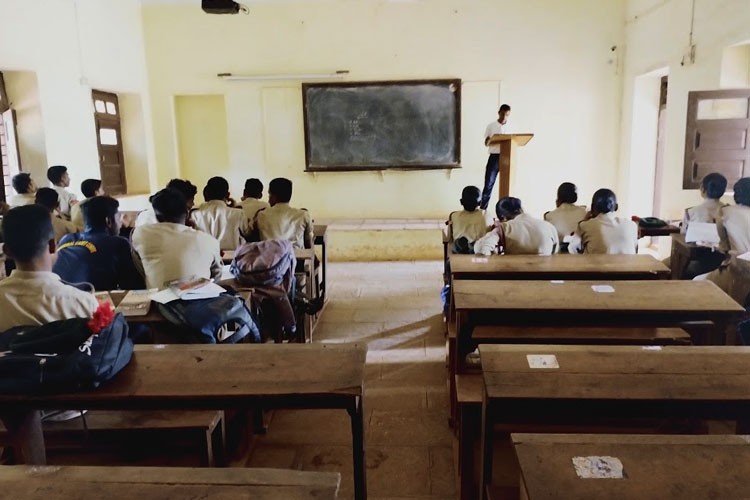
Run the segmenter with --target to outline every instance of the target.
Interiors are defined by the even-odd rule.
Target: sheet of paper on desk
[[[147,315],[150,309],[151,303],[151,296],[159,290],[156,289],[151,289],[147,290],[129,290],[115,310],[127,317],[134,317]]]
[[[688,225],[685,237],[685,241],[689,243],[694,243],[698,242],[710,244],[717,244],[721,241],[718,233],[716,224],[712,223],[690,222]]]
[[[214,283],[208,283],[200,287],[189,290],[178,295],[173,289],[169,288],[156,293],[151,296],[151,300],[162,304],[166,304],[175,300],[197,300],[217,297],[226,291],[224,288]]]
[[[624,475],[624,468],[622,463],[618,458],[609,456],[580,456],[571,458],[576,472],[579,478],[586,479],[623,479]]]
[[[558,360],[555,355],[529,354],[531,355],[527,355],[527,359],[529,367],[533,369],[555,369],[559,368]]]
[[[750,261],[750,251],[745,253],[744,253],[737,256],[736,258],[741,260]]]
[[[615,288],[610,285],[592,285],[591,287],[594,292],[601,293],[613,293],[615,292]]]

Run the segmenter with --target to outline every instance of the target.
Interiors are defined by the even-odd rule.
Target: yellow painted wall
[[[179,159],[179,177],[190,179],[199,189],[199,194],[208,179],[225,171],[229,165],[228,152],[226,117],[224,99],[222,95],[204,95],[202,96],[176,96],[174,107]]]
[[[513,105],[512,123],[517,131],[534,131],[536,139],[521,152],[511,192],[524,200],[528,210],[539,215],[553,206],[556,187],[562,180],[578,182],[582,198],[588,198],[596,188],[615,184],[618,161],[621,75],[609,49],[623,40],[623,0],[432,0],[428,2],[389,2],[364,0],[343,2],[253,2],[250,16],[208,16],[195,6],[147,5],[142,9],[159,185],[178,174],[183,156],[175,137],[174,96],[200,94],[223,95],[225,100],[229,164],[209,173],[227,176],[237,193],[246,177],[255,176],[267,181],[276,176],[287,176],[295,182],[294,204],[308,207],[318,218],[439,218],[456,209],[463,186],[482,184],[486,152],[482,142],[485,125],[496,118],[497,104],[507,101]],[[216,77],[217,73],[253,74],[326,72],[339,69],[350,70],[349,81],[442,78],[462,78],[462,170],[449,173],[444,171],[305,174],[301,90],[298,82],[230,83]],[[209,176],[207,172],[196,172],[196,180]]]
[[[44,124],[42,114],[38,83],[35,72],[30,71],[5,71],[3,76],[11,107],[16,111],[18,148],[22,169],[30,173],[40,186],[46,185],[46,170],[48,166],[47,159]]]

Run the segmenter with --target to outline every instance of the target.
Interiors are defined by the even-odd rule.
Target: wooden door
[[[5,87],[2,73],[0,73],[0,164],[2,172],[3,186],[0,190],[0,201],[4,202],[13,194],[11,181],[13,177],[21,171],[21,163],[18,149],[15,112],[10,106],[10,102]]]
[[[750,145],[747,140],[750,129],[750,89],[737,89],[735,90],[695,91],[689,93],[683,186],[684,189],[698,189],[702,178],[709,173],[718,172],[725,176],[731,187],[738,179],[750,175]]]
[[[127,191],[121,130],[119,101],[115,94],[94,90],[92,94],[94,104],[97,141],[100,163],[101,178],[104,190],[110,195],[125,194]]]

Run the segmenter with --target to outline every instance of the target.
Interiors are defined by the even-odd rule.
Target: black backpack
[[[78,391],[92,389],[111,379],[129,363],[133,352],[133,344],[128,335],[128,326],[122,314],[116,314],[111,323],[94,336],[88,326],[90,320],[82,318],[57,321],[40,326],[14,328],[0,335],[0,394],[24,394]]]

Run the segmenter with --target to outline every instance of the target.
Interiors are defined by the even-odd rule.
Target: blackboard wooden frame
[[[315,173],[324,172],[373,171],[396,170],[442,170],[460,168],[461,148],[461,91],[462,81],[458,79],[427,79],[423,80],[401,80],[379,81],[345,82],[321,83],[302,83],[303,117],[305,144],[305,172],[311,172]],[[371,86],[392,86],[421,85],[425,84],[455,86],[455,134],[454,138],[455,146],[454,163],[438,165],[386,165],[358,166],[342,166],[320,167],[310,165],[310,140],[308,127],[307,88],[314,88],[349,87],[353,88]]]

